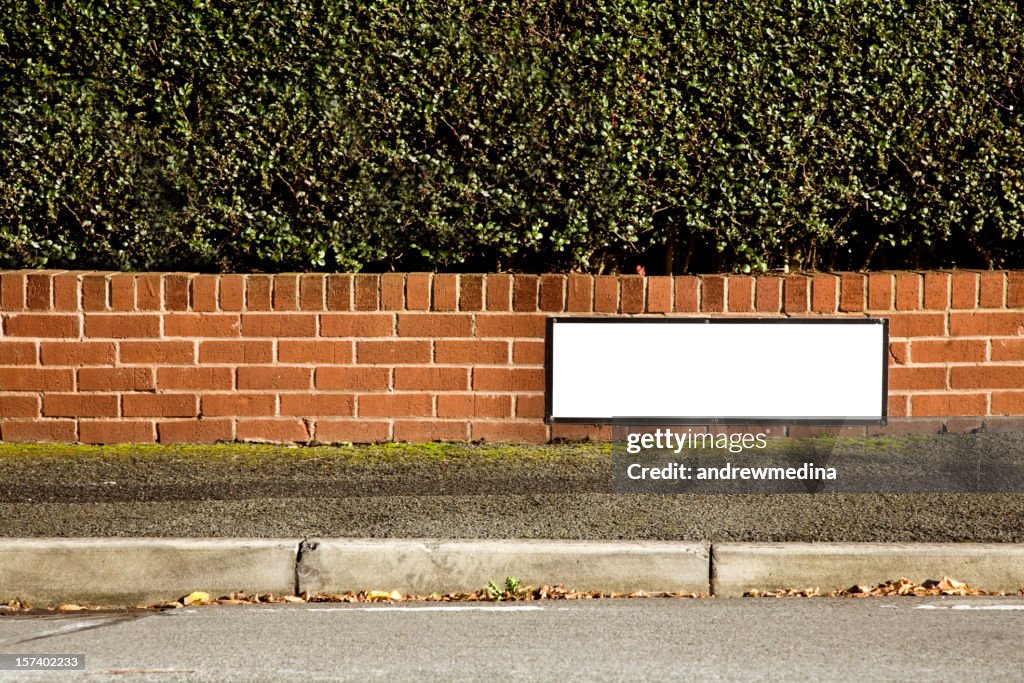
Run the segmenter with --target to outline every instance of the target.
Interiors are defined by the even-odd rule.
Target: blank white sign
[[[850,319],[681,319],[552,318],[548,330],[548,421],[610,421],[614,418],[672,418],[681,421],[714,418],[724,421],[884,421],[885,409],[887,327],[882,320]]]

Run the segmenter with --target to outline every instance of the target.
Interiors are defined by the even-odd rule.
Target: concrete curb
[[[78,603],[112,606],[134,606],[176,598],[196,590],[224,594],[239,590],[291,594],[295,588],[295,566],[300,539],[74,538],[33,538],[29,539],[0,539],[0,599],[4,604],[14,597],[38,606]]]
[[[529,585],[560,584],[575,590],[632,592],[640,590],[707,594],[710,544],[648,541],[480,540],[432,540],[312,539],[303,544],[297,572],[300,591],[337,593],[360,590],[373,586],[409,594],[421,594],[477,591],[493,580],[501,583],[509,576]]]
[[[875,586],[882,581],[904,577],[916,582],[948,576],[967,583],[973,588],[985,591],[1015,593],[1024,585],[1024,544],[788,543],[715,543],[712,548],[711,592],[719,597],[737,597],[752,589],[765,590],[816,588],[822,592],[844,589],[857,585]]]
[[[360,539],[331,539],[9,538],[0,540],[0,604],[17,597],[40,607],[70,602],[114,606],[149,604],[201,590],[220,595],[236,591],[282,594],[355,591],[371,589],[396,590],[408,594],[480,590],[491,580],[500,582],[510,575],[531,585],[562,584],[570,589],[623,592],[681,592],[733,597],[754,589],[816,588],[823,592],[904,577],[918,582],[948,575],[981,590],[1015,593],[1024,585],[1024,544],[786,543],[765,544],[646,541]]]

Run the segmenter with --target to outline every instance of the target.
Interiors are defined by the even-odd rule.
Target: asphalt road
[[[953,680],[1018,681],[1024,668],[1023,598],[745,599],[664,599],[492,604],[488,603],[365,605],[273,605],[188,608],[143,616],[127,613],[42,617],[0,617],[0,654],[85,654],[85,671],[52,673],[0,672],[0,680],[131,681],[525,680],[594,681],[641,680]]]

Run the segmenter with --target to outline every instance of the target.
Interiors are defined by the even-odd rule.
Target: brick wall
[[[544,441],[553,438],[608,437],[608,427],[544,424],[544,320],[550,314],[866,315],[890,317],[890,416],[1024,415],[1024,272],[900,272],[741,276],[642,277],[638,276],[410,274],[199,275],[176,273],[137,274],[14,270],[0,274],[0,440],[48,440],[91,443],[255,440],[308,442],[458,439]]]

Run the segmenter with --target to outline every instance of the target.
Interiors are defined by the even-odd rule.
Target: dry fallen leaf
[[[196,605],[207,605],[211,604],[211,598],[209,593],[201,591],[196,591],[189,594],[182,599],[182,603],[187,606]]]

